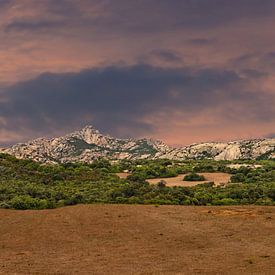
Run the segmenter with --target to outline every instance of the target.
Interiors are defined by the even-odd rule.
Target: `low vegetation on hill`
[[[228,167],[229,161],[214,161],[210,160],[173,162],[169,160],[152,160],[122,161],[111,164],[108,160],[101,159],[91,164],[83,164],[75,163],[52,165],[39,164],[30,160],[20,160],[5,154],[0,154],[0,207],[18,209],[37,209],[54,208],[68,205],[98,203],[158,204],[197,205],[226,205],[249,204],[274,205],[275,197],[275,161],[256,161],[263,166],[253,169],[245,166],[235,170]],[[191,187],[168,187],[164,184],[150,185],[145,179],[152,178],[161,178],[175,176],[182,173],[200,173],[203,172],[226,172],[232,174],[230,185],[214,187],[212,183],[201,184]],[[131,174],[125,179],[119,178],[115,173],[122,172],[126,170]],[[255,161],[248,161],[245,163],[255,163]]]

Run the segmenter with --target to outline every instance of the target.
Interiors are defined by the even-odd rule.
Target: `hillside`
[[[198,159],[232,160],[237,159],[270,159],[275,158],[275,139],[261,139],[226,142],[211,142],[195,144],[178,148],[174,148],[167,145],[160,141],[156,141],[149,139],[120,139],[101,134],[101,133],[90,125],[80,130],[62,137],[47,139],[41,138],[25,143],[17,144],[8,148],[0,149],[0,152],[10,154],[18,158],[25,159],[30,159],[41,162],[50,163],[84,162],[89,163],[101,157],[112,160],[119,159],[137,160],[138,159],[154,159],[165,158],[173,160]]]

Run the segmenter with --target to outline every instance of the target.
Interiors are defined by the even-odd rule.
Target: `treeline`
[[[275,197],[275,161],[261,161],[262,167],[255,169],[247,168],[231,169],[226,166],[230,162],[200,161],[173,162],[168,160],[123,161],[111,164],[108,160],[101,159],[89,165],[76,163],[72,164],[44,165],[28,160],[20,160],[8,155],[0,154],[0,207],[15,209],[37,209],[54,208],[68,205],[96,203],[120,203],[143,204],[167,204],[190,205],[226,205],[249,204],[274,205]],[[213,183],[201,184],[194,187],[168,187],[163,183],[150,186],[146,179],[152,177],[160,177],[174,176],[181,173],[214,172],[219,171],[232,173],[232,183],[224,187],[214,187]],[[126,179],[120,179],[115,173],[124,171],[129,170],[132,174]]]

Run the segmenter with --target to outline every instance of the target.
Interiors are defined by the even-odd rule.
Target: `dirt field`
[[[197,173],[204,176],[206,180],[207,181],[183,181],[183,179],[186,174],[181,174],[176,177],[164,178],[148,179],[147,181],[152,184],[156,184],[161,180],[162,180],[166,181],[167,185],[165,186],[184,186],[188,187],[208,182],[214,182],[216,186],[221,184],[225,184],[229,182],[230,180],[231,175],[226,173]]]
[[[34,211],[24,211],[0,210],[0,274],[275,274],[275,207],[196,207],[174,206],[108,205],[80,205],[52,210]]]
[[[216,186],[223,184],[227,184],[230,180],[231,175],[226,173],[221,173],[215,172],[217,173],[198,173],[206,178],[206,181],[192,181],[194,182],[188,181],[183,181],[183,179],[186,174],[181,174],[175,177],[166,178],[162,178],[148,179],[146,180],[151,184],[156,184],[160,181],[162,180],[166,181],[167,185],[168,186],[172,187],[173,186],[184,186],[189,187],[208,182],[214,182]],[[116,173],[116,175],[124,179],[131,174],[127,173]]]

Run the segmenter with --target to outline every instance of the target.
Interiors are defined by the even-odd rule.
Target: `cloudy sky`
[[[42,136],[52,137],[64,134],[91,124],[103,132],[119,137],[148,137],[162,140],[171,145],[182,145],[201,141],[226,140],[275,136],[275,0],[92,0],[0,0],[0,147]]]

